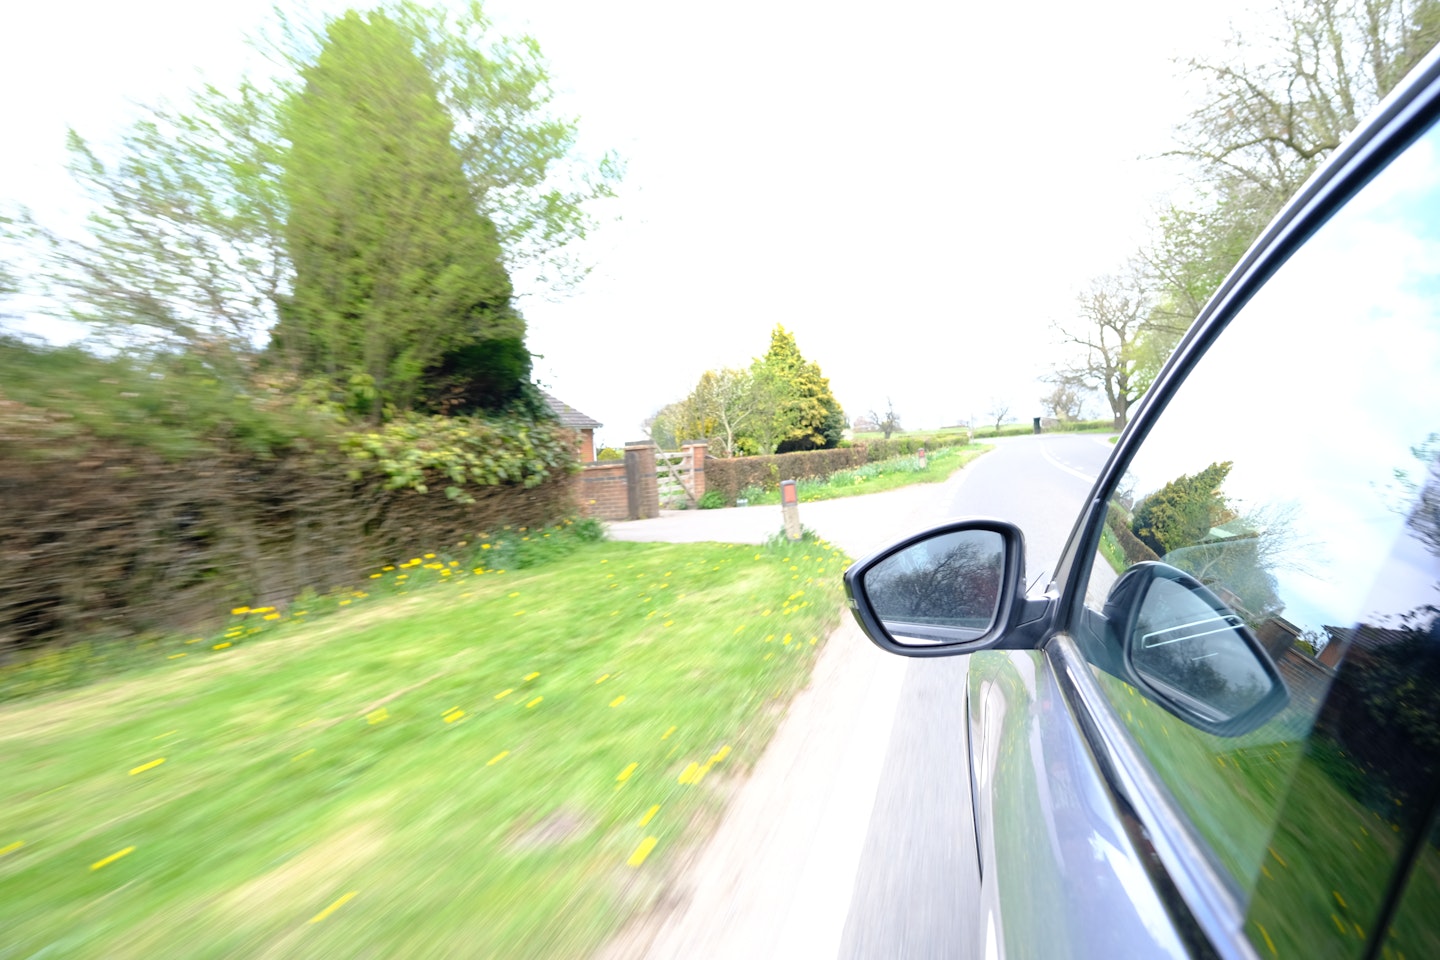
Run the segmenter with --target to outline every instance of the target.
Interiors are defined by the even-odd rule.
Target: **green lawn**
[[[838,615],[837,584],[847,559],[835,548],[811,542],[790,546],[588,544],[541,567],[504,572],[424,556],[383,573],[345,609],[311,624],[296,610],[242,609],[225,635],[157,648],[154,663],[109,680],[0,704],[0,957],[443,956],[582,957],[663,896],[684,857],[714,825],[727,795],[756,759]]]

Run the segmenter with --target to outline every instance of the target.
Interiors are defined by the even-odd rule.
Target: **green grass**
[[[801,480],[797,482],[797,494],[800,502],[812,502],[886,491],[920,483],[942,482],[993,446],[972,444],[964,447],[942,447],[928,454],[926,466],[921,468],[918,457],[908,456],[867,464],[861,467],[836,473],[826,480]],[[750,506],[780,504],[780,491],[749,488],[742,494]]]
[[[316,611],[243,609],[223,636],[157,645],[153,663],[113,679],[0,704],[0,754],[7,760],[0,796],[0,956],[130,957],[313,956],[584,957],[667,891],[686,854],[715,822],[729,789],[756,759],[838,614],[837,577],[848,560],[836,549],[813,541],[791,546],[580,544],[528,569],[421,556],[332,601],[336,613],[311,623]],[[517,536],[507,563],[526,550]]]
[[[1098,551],[1115,573],[1120,574],[1125,572],[1130,565],[1124,554],[1124,550],[1115,534],[1107,524],[1102,529]]]

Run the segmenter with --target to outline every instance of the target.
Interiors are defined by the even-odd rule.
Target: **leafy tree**
[[[75,130],[68,133],[69,171],[94,204],[84,234],[52,230],[23,207],[5,228],[10,239],[25,246],[38,263],[28,292],[48,296],[53,314],[87,324],[110,343],[133,348],[186,349],[222,365],[253,350],[274,318],[273,302],[286,274],[279,239],[283,219],[278,191],[278,135],[274,100],[243,80],[233,94],[208,86],[195,96],[191,113],[163,106],[122,135],[117,163],[107,165]]]
[[[1222,490],[1223,484],[1233,465],[1230,461],[1212,464],[1194,475],[1181,475],[1145,498],[1134,511],[1131,528],[1136,537],[1161,557],[1175,551],[1208,541],[1211,529],[1234,519],[1236,515],[1228,506]]]
[[[1294,0],[1282,6],[1277,31],[1257,42],[1236,33],[1224,60],[1191,60],[1188,69],[1206,86],[1205,102],[1178,127],[1176,155],[1194,160],[1203,195],[1191,209],[1173,208],[1162,215],[1158,240],[1142,254],[1154,289],[1154,322],[1147,334],[1147,352],[1162,363],[1186,328],[1284,204],[1371,109],[1440,41],[1440,0]],[[1156,362],[1145,362],[1141,380],[1158,370]]]
[[[704,373],[693,395],[696,407],[703,412],[712,428],[699,435],[709,439],[717,454],[726,457],[736,456],[739,442],[744,432],[755,420],[761,411],[762,405],[753,376],[749,370],[726,368]]]
[[[273,60],[292,70],[258,84],[243,80],[233,92],[207,86],[183,106],[159,106],[122,138],[115,162],[105,162],[76,131],[70,134],[71,172],[93,200],[94,211],[85,234],[54,230],[22,208],[0,231],[26,248],[39,267],[29,272],[24,292],[48,294],[51,314],[92,324],[100,336],[123,346],[180,349],[243,361],[278,318],[277,303],[292,275],[286,252],[281,160],[286,151],[280,129],[285,105],[299,95],[318,50],[325,48],[325,29],[280,19],[280,39],[267,45]],[[537,43],[529,37],[497,38],[477,2],[457,13],[406,2],[385,6],[388,18],[405,31],[448,114],[470,204],[494,224],[506,263],[542,285],[562,290],[585,273],[568,246],[594,226],[593,203],[611,195],[622,169],[612,155],[589,161],[576,153],[576,121],[553,114],[547,71]]]
[[[757,360],[751,367],[751,401],[754,414],[738,446],[750,454],[769,455],[780,451],[781,446],[799,430],[797,419],[802,407],[794,402],[793,385],[781,370]]]
[[[1149,313],[1148,295],[1140,279],[1133,274],[1128,277],[1106,277],[1095,280],[1090,291],[1078,297],[1079,314],[1075,321],[1055,325],[1064,340],[1080,349],[1075,358],[1055,373],[1059,379],[1096,388],[1104,395],[1112,412],[1115,430],[1123,429],[1128,421],[1129,410],[1143,393],[1146,382],[1140,374],[1139,347]]]
[[[1056,376],[1051,392],[1041,399],[1042,408],[1048,411],[1050,415],[1063,422],[1071,422],[1079,419],[1083,410],[1086,389],[1083,384],[1074,380]]]
[[[788,428],[777,445],[778,452],[827,448],[832,448],[840,442],[845,425],[843,411],[831,392],[828,379],[823,376],[818,365],[803,358],[793,335],[778,323],[773,331],[769,351],[757,363],[778,385],[783,385],[783,419]],[[763,376],[759,370],[751,370],[757,378]]]
[[[1278,33],[1255,46],[1238,33],[1230,41],[1231,56],[1226,61],[1192,60],[1189,68],[1206,83],[1208,98],[1179,129],[1181,143],[1175,153],[1197,161],[1206,179],[1214,183],[1238,182],[1250,188],[1249,205],[1273,215],[1367,113],[1440,39],[1440,3],[1435,0],[1296,0],[1283,6]]]
[[[436,84],[412,49],[412,36],[382,12],[363,17],[353,11],[331,22],[317,62],[302,73],[306,84],[286,105],[281,131],[291,146],[283,158],[282,189],[288,212],[285,228],[286,249],[294,268],[293,291],[283,299],[274,343],[305,373],[372,386],[375,398],[408,409],[430,388],[456,396],[462,406],[494,406],[513,396],[529,375],[529,355],[523,348],[524,322],[510,305],[511,289],[494,227],[473,206],[459,153],[452,144],[452,120],[438,99]]]

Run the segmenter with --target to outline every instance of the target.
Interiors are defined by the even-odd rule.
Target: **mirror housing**
[[[1186,723],[1217,736],[1233,737],[1252,731],[1274,717],[1289,702],[1288,691],[1273,660],[1237,613],[1194,577],[1168,564],[1153,561],[1134,564],[1117,579],[1105,603],[1104,616],[1109,630],[1118,641],[1123,678]]]
[[[866,636],[887,652],[914,657],[949,656],[1000,646],[1034,646],[1029,638],[1012,635],[1015,626],[1040,620],[1049,601],[1028,602],[1024,595],[1024,538],[1018,526],[1002,521],[983,518],[949,522],[904,538],[853,564],[843,576],[848,605]]]

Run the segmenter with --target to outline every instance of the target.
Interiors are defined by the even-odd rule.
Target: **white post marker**
[[[921,470],[926,469],[926,451],[922,446],[918,452],[918,456],[919,466]]]
[[[801,526],[798,516],[798,496],[796,482],[792,480],[781,481],[780,487],[782,498],[782,508],[784,527],[787,538],[792,541],[800,541],[802,534]]]

